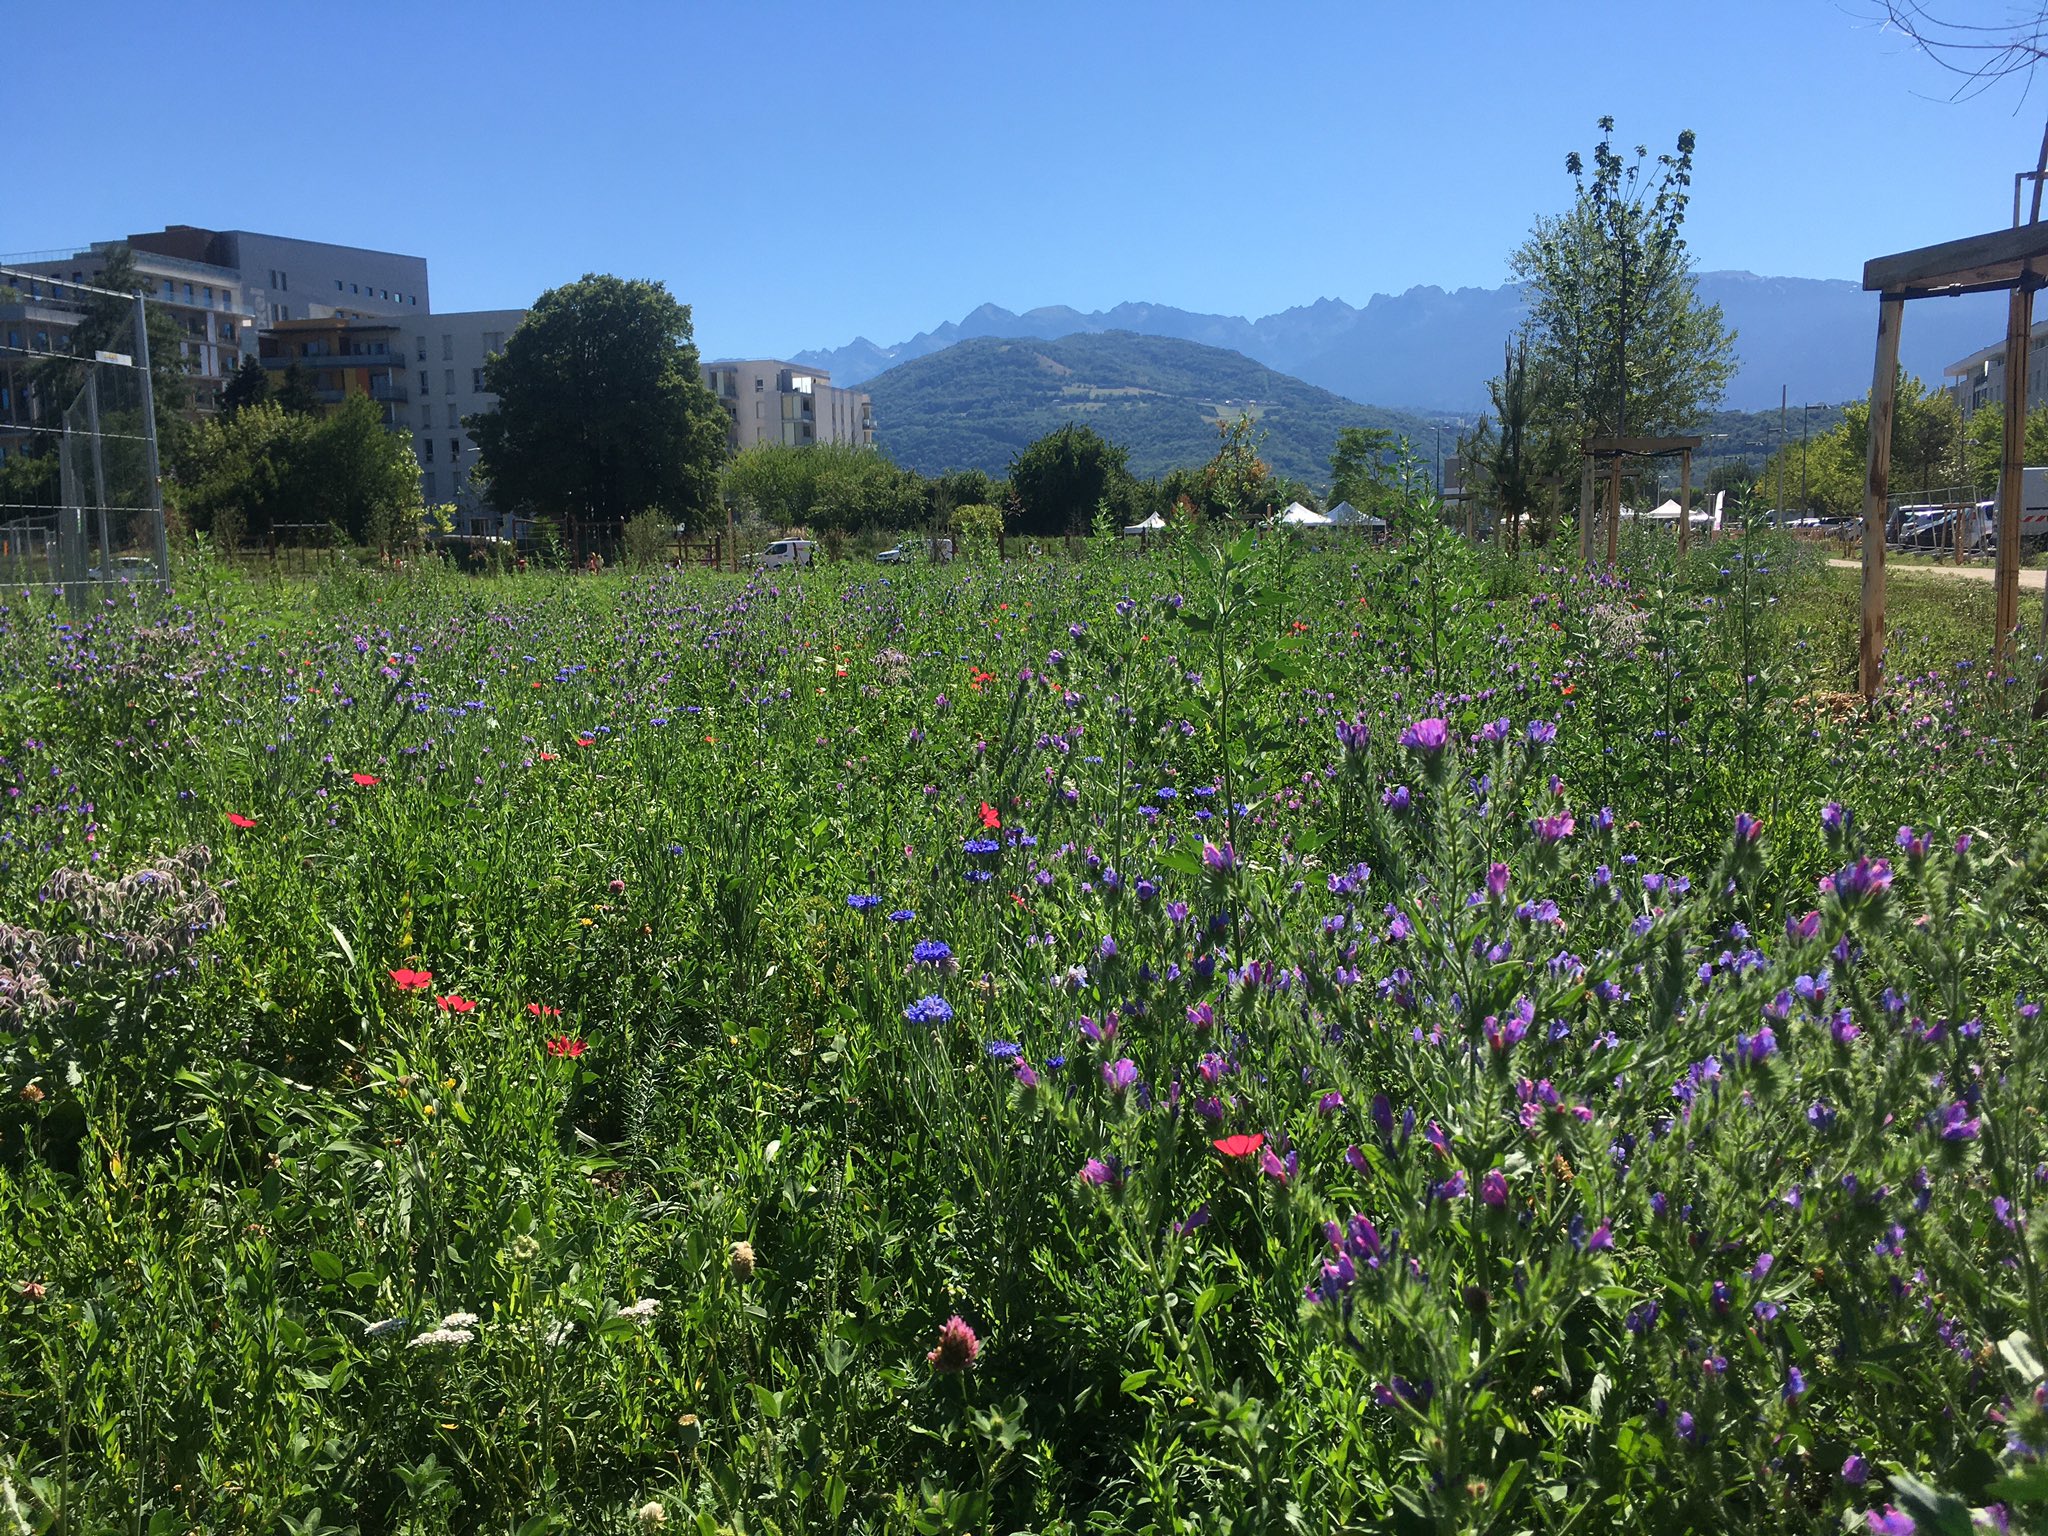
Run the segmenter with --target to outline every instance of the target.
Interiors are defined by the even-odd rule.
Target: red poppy
[[[588,747],[594,744],[594,738],[589,736],[579,736],[576,740],[576,744],[580,747]]]
[[[1308,632],[1310,627],[1307,623],[1298,620],[1292,622],[1291,627],[1293,633],[1298,634],[1304,634]]]
[[[351,774],[352,781],[359,787],[369,787],[377,785],[380,781],[377,776],[359,772]]]
[[[986,829],[995,830],[1001,828],[1000,814],[988,803],[984,801],[980,804],[979,814],[982,826]]]
[[[579,1059],[587,1050],[587,1043],[583,1038],[564,1036],[552,1037],[545,1042],[548,1053],[557,1058]]]
[[[463,997],[458,994],[436,995],[436,1003],[442,1011],[460,1014],[466,1014],[474,1012],[478,1006],[477,1002]]]
[[[389,971],[393,986],[402,992],[423,991],[430,987],[433,977],[432,971],[400,968]]]
[[[543,762],[550,762],[558,760],[558,754],[544,751],[538,754],[539,760]]]
[[[528,1013],[536,1018],[559,1017],[562,1011],[560,1007],[545,1005],[535,1002],[531,1002],[526,1005]]]
[[[1213,1145],[1217,1151],[1226,1157],[1236,1159],[1249,1158],[1261,1150],[1266,1139],[1263,1133],[1240,1133],[1215,1140]]]
[[[242,829],[254,828],[257,824],[255,819],[233,812],[227,814],[227,819],[232,826]]]

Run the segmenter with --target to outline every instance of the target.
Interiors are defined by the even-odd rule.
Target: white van
[[[788,539],[771,542],[764,551],[750,556],[749,563],[756,568],[764,569],[788,566],[807,566],[812,564],[816,543],[809,540]]]

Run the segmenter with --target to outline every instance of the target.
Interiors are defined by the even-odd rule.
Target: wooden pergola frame
[[[2017,630],[2028,356],[2034,291],[2048,284],[2048,224],[2033,223],[1871,260],[1865,265],[1863,287],[1880,295],[1869,431],[1863,531],[1859,682],[1866,701],[1880,692],[1885,641],[1885,529],[1901,323],[1907,300],[2001,291],[2009,294],[2004,383],[2004,443],[1998,501],[1994,664],[2002,670],[2014,661],[2014,637]],[[2037,717],[2048,707],[2048,672],[2044,672],[2035,706]]]
[[[1660,458],[1678,454],[1681,460],[1680,509],[1677,532],[1678,550],[1682,556],[1688,547],[1690,528],[1690,502],[1693,453],[1702,446],[1704,438],[1696,436],[1632,437],[1628,436],[1590,436],[1582,447],[1582,464],[1588,477],[1595,461],[1605,459],[1609,464],[1609,501],[1605,563],[1612,565],[1618,560],[1622,463],[1626,458]],[[1582,558],[1591,561],[1591,518],[1582,518]]]

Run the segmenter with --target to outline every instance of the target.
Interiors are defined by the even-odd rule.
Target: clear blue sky
[[[2024,104],[2014,87],[1956,106],[1949,78],[1848,0],[1733,0],[1712,4],[1264,4],[834,0],[611,3],[117,4],[92,6],[89,44],[61,63],[32,40],[7,74],[8,120],[23,132],[0,206],[0,253],[46,248],[181,222],[360,244],[427,256],[437,309],[512,307],[590,269],[661,278],[692,307],[705,354],[775,355],[864,336],[888,344],[991,300],[1014,310],[1058,302],[1089,310],[1133,298],[1252,317],[1328,295],[1362,304],[1374,291],[1495,284],[1531,217],[1566,203],[1565,152],[1591,146],[1597,116],[1614,113],[1623,142],[1667,149],[1681,127],[1700,136],[1691,240],[1701,266],[1803,276],[1856,277],[1865,258],[2009,222],[2012,171],[2033,164],[2048,87]],[[2003,14],[2002,0],[1954,0],[1960,10]]]

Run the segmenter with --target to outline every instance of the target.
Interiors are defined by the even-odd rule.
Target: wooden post
[[[1994,664],[2001,673],[2013,663],[2015,634],[2018,621],[2018,582],[2021,559],[2021,530],[2028,384],[2027,363],[2033,292],[2022,283],[2011,292],[2005,358],[2004,446],[1998,510],[1998,542],[1995,573],[1996,602]]]
[[[1885,529],[1900,329],[1905,301],[1886,294],[1881,297],[1869,422],[1864,512],[1859,670],[1861,690],[1866,701],[1874,700],[1882,681],[1882,659],[1885,642]]]
[[[1682,559],[1687,550],[1689,538],[1690,503],[1692,465],[1692,450],[1682,449],[1677,548]]]
[[[1582,454],[1582,467],[1578,523],[1581,563],[1590,566],[1592,559],[1592,531],[1594,500],[1594,475],[1593,460],[1589,454]]]
[[[1618,563],[1622,483],[1622,456],[1617,452],[1611,460],[1607,536],[1606,563],[1610,568]]]

